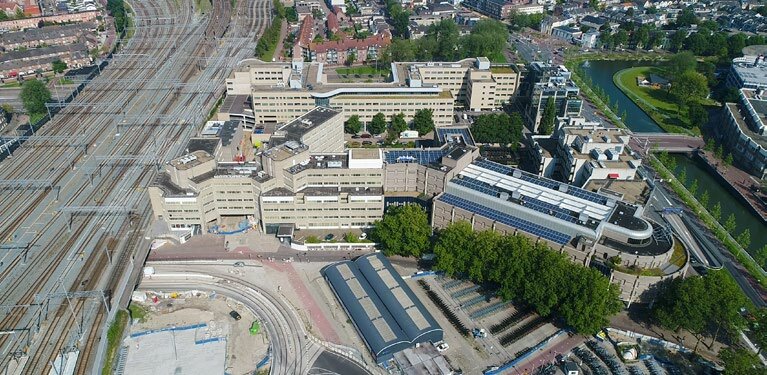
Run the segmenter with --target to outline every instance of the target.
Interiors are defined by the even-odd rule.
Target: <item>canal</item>
[[[582,62],[581,67],[594,85],[602,88],[610,98],[612,106],[617,100],[618,110],[618,115],[621,115],[625,110],[627,118],[622,121],[634,132],[665,132],[657,124],[616,86],[613,82],[613,77],[616,72],[630,67],[652,65],[654,62],[644,61],[618,61],[597,60]]]
[[[708,190],[710,197],[709,208],[719,202],[722,208],[722,222],[731,214],[735,214],[737,223],[736,231],[731,235],[735,236],[748,228],[751,235],[751,245],[747,250],[752,253],[767,243],[767,225],[744,204],[720,183],[718,179],[709,173],[702,161],[695,160],[685,155],[673,155],[677,163],[677,171],[685,168],[688,182],[697,179],[700,193],[704,190]],[[627,118],[623,120],[631,130],[638,133],[647,132],[664,132],[661,128],[613,84],[613,75],[620,70],[637,66],[649,65],[654,63],[647,61],[611,61],[599,60],[597,61],[586,61],[581,66],[594,85],[602,88],[608,95],[612,103],[618,102],[619,113],[626,111]]]
[[[693,180],[697,180],[699,185],[697,196],[699,196],[706,190],[709,192],[710,200],[708,207],[713,207],[718,201],[721,206],[721,213],[722,223],[731,213],[735,216],[737,224],[736,230],[731,235],[735,237],[746,229],[749,229],[751,236],[751,245],[747,250],[752,254],[767,243],[767,227],[761,219],[750,211],[750,209],[738,199],[732,196],[729,190],[720,184],[716,176],[710,174],[706,168],[705,163],[700,160],[689,157],[683,154],[670,154],[675,160],[677,165],[676,174],[685,169],[687,184],[688,188]]]

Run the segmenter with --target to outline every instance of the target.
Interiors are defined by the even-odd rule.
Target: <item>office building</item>
[[[288,122],[317,106],[331,108],[342,112],[345,118],[357,114],[364,123],[370,122],[375,114],[381,112],[389,118],[402,112],[409,122],[418,110],[426,108],[433,110],[433,119],[437,127],[448,126],[453,123],[454,108],[463,108],[476,111],[497,109],[508,103],[516,93],[519,83],[519,70],[513,65],[492,64],[484,57],[467,59],[452,63],[392,63],[390,77],[358,77],[343,74],[321,63],[305,63],[299,60],[288,63],[266,63],[255,61],[234,72],[227,81],[227,95],[249,96],[253,112],[241,115],[253,117],[254,124],[272,124]],[[240,116],[236,113],[222,113],[222,116]]]
[[[763,179],[767,178],[767,90],[761,89],[754,90],[750,89],[741,89],[739,93],[739,103],[725,103],[725,120],[722,129],[723,134],[722,138],[729,152],[733,155],[733,159],[744,169],[758,178]]]
[[[550,99],[555,101],[556,117],[576,117],[580,115],[583,101],[579,98],[579,88],[571,79],[571,72],[565,67],[561,65],[558,66],[542,62],[534,62],[528,65],[527,75],[520,91],[524,98],[525,107],[524,114],[527,125],[533,132],[537,132],[544,111]]]
[[[729,86],[738,89],[742,88],[751,89],[767,88],[767,61],[765,57],[767,54],[767,46],[750,46],[744,48],[743,52],[745,56],[733,59],[730,72],[727,78],[727,82]]]

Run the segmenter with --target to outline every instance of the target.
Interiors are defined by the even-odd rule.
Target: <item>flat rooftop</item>
[[[279,187],[262,193],[262,196],[269,197],[279,197],[294,196],[298,194],[302,194],[305,196],[337,196],[341,194],[347,194],[357,196],[379,196],[383,195],[383,187],[369,187],[365,188],[359,187],[308,187],[294,193],[294,192],[286,188]]]
[[[584,187],[585,190],[601,193],[601,194],[614,196],[619,200],[644,206],[647,203],[651,190],[644,180],[627,180],[603,179],[601,180],[589,180]]]
[[[217,149],[219,145],[220,139],[216,138],[191,138],[187,144],[187,148],[190,153],[197,151],[202,151],[206,152],[211,155],[215,155]]]
[[[653,229],[653,233],[648,242],[635,245],[613,239],[607,236],[603,236],[599,241],[601,244],[628,254],[634,254],[644,256],[655,256],[663,254],[671,250],[672,243],[671,234],[665,231],[663,227],[653,222],[649,222]]]
[[[315,108],[292,121],[278,128],[272,136],[272,144],[291,141],[301,142],[302,138],[306,133],[331,119],[341,112],[332,109],[321,107],[315,107]]]
[[[348,168],[348,160],[346,154],[339,154],[335,155],[314,155],[310,157],[310,159],[295,165],[287,169],[287,172],[291,174],[295,174],[308,169],[344,169]]]
[[[767,64],[763,63],[756,65],[748,64],[744,64],[733,64],[733,70],[740,76],[743,81],[762,86],[767,86]]]
[[[252,116],[253,112],[251,104],[251,100],[249,95],[227,95],[218,111],[222,113],[241,114],[246,114]]]
[[[200,151],[195,151],[178,158],[171,160],[170,163],[172,166],[178,170],[187,170],[191,168],[195,167],[203,163],[213,160],[213,156],[207,152],[199,150]]]
[[[605,143],[618,144],[623,143],[622,137],[629,137],[623,130],[592,129],[586,128],[574,128],[566,127],[564,131],[566,135],[580,136],[585,141],[589,143]]]
[[[475,143],[468,127],[441,127],[435,129],[436,134],[439,142],[443,144],[447,143],[462,144],[471,146],[475,146]]]
[[[742,114],[741,114],[739,105],[735,103],[726,103],[727,108],[732,115],[741,131],[747,136],[763,148],[767,149],[767,136],[760,135],[751,130]]]
[[[360,160],[377,159],[381,158],[381,153],[380,149],[372,148],[357,148],[353,149],[349,149],[350,155],[351,160]]]

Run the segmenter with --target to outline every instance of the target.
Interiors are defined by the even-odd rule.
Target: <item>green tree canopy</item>
[[[500,55],[506,47],[509,34],[507,26],[499,21],[491,19],[482,19],[472,29],[470,34],[463,38],[461,42],[463,56],[468,57],[476,57],[485,56],[487,57]]]
[[[725,371],[724,373],[728,375],[763,375],[767,370],[756,356],[745,349],[741,349],[725,348],[720,351],[719,356],[724,363]]]
[[[412,125],[414,130],[418,131],[420,137],[431,132],[434,128],[433,113],[433,109],[418,109],[414,115]]]
[[[29,114],[42,114],[47,112],[45,104],[47,102],[51,99],[51,94],[49,90],[42,81],[34,79],[33,80],[25,81],[22,86],[20,96],[24,107]]]
[[[346,133],[351,134],[355,134],[359,133],[362,129],[362,124],[358,115],[353,115],[349,117],[349,118],[344,124],[344,129]]]
[[[696,102],[706,97],[709,92],[707,80],[702,74],[694,71],[687,71],[682,73],[679,77],[673,80],[670,91],[675,98],[678,104],[683,105],[687,105],[693,102]]]
[[[552,134],[555,125],[556,115],[555,100],[551,97],[547,99],[546,106],[543,111],[538,130],[538,134],[548,135]]]
[[[487,114],[478,116],[471,128],[472,135],[477,142],[482,143],[498,143],[504,145],[510,145],[513,149],[517,148],[521,138],[522,129],[523,125],[521,116],[517,113],[514,113],[510,116],[504,112],[499,114]]]
[[[520,235],[504,235],[491,231],[474,232],[469,222],[459,221],[448,226],[437,233],[434,249],[436,257],[435,268],[445,271],[446,275],[464,277],[478,283],[491,283],[499,286],[498,294],[505,299],[514,299],[530,305],[541,315],[561,317],[569,326],[581,333],[594,333],[607,324],[609,317],[622,309],[618,287],[597,271],[571,263],[564,255],[550,249],[544,242],[534,243],[527,237]]]
[[[690,71],[695,71],[697,66],[697,59],[690,51],[685,51],[674,54],[665,64],[665,69],[668,73],[670,79],[675,79],[679,77],[684,73]]]
[[[412,204],[408,204],[403,206],[392,206],[388,208],[383,218],[377,221],[371,233],[371,237],[373,241],[377,242],[387,256],[394,255],[411,256],[418,257],[429,248],[431,232],[431,227],[426,213],[420,206]]]
[[[383,133],[387,128],[387,124],[385,115],[380,112],[373,116],[371,123],[367,125],[367,129],[371,134],[376,135]]]
[[[56,74],[64,72],[68,67],[66,63],[65,63],[61,60],[57,59],[52,62],[52,69]]]
[[[707,123],[709,119],[708,112],[702,105],[696,102],[694,102],[689,104],[688,109],[688,116],[690,120],[692,127],[696,127],[701,128]]]
[[[405,119],[405,115],[402,113],[400,113],[393,116],[392,117],[391,126],[391,130],[398,135],[402,132],[408,129],[408,125]]]

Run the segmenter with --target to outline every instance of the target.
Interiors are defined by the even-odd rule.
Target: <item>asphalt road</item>
[[[754,286],[751,279],[746,270],[743,269],[733,260],[731,255],[717,246],[707,246],[696,241],[694,242],[699,246],[706,246],[706,249],[697,248],[699,252],[697,252],[693,248],[693,256],[706,258],[709,253],[715,262],[707,261],[716,267],[716,263],[721,264],[733,277],[736,282],[744,293],[752,302],[756,307],[767,307],[767,303],[760,292]],[[657,190],[650,202],[649,209],[661,210],[667,207],[682,207],[687,218],[692,220],[693,214],[685,205],[678,201],[661,184],[657,184]],[[672,219],[674,231],[678,236],[688,236],[692,238],[691,232],[696,231],[697,228],[690,228],[681,220]]]

